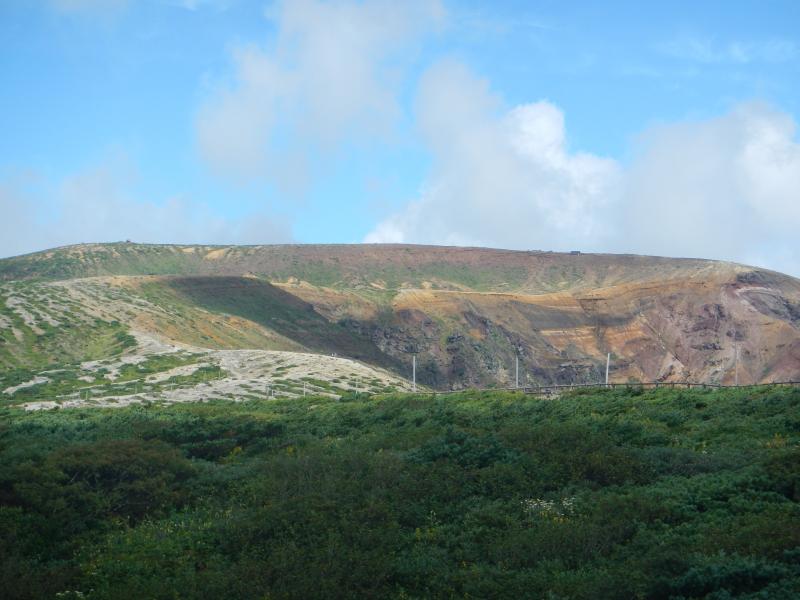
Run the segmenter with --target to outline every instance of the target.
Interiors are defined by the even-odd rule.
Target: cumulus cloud
[[[639,136],[629,166],[609,159],[570,150],[562,110],[546,100],[507,109],[484,82],[457,63],[441,63],[425,75],[420,85],[417,113],[421,130],[433,154],[433,167],[417,199],[378,224],[364,239],[368,242],[408,242],[564,250],[575,249],[728,259],[800,274],[800,246],[796,241],[800,223],[800,146],[796,139],[796,126],[791,116],[763,103],[741,104],[722,117],[701,121],[668,124],[649,129]]]
[[[0,183],[0,256],[9,256],[67,244],[131,239],[138,242],[161,243],[209,243],[220,244],[237,243],[248,244],[289,242],[292,238],[289,223],[260,214],[253,214],[237,219],[223,217],[207,206],[187,198],[173,197],[161,203],[140,200],[126,191],[134,186],[135,175],[125,162],[112,160],[91,167],[54,184],[31,177],[8,177]]]
[[[616,200],[619,193],[619,167],[614,161],[589,154],[571,151],[567,142],[563,112],[551,102],[543,101],[505,109],[486,83],[457,62],[443,62],[433,67],[421,80],[417,109],[421,130],[433,152],[434,164],[433,171],[419,198],[402,211],[381,222],[365,239],[369,242],[412,242],[487,245],[520,248],[544,248],[565,249],[598,245],[609,235],[602,215],[605,208]]]
[[[626,241],[617,245],[639,251],[671,255],[678,254],[729,259],[766,265],[800,274],[800,261],[796,233],[800,227],[800,145],[796,139],[796,125],[789,115],[765,104],[750,103],[740,105],[724,116],[708,120],[664,125],[649,130],[640,137],[636,158],[626,175],[626,190],[619,214]]]
[[[311,148],[330,150],[344,138],[387,134],[400,113],[396,97],[402,80],[397,75],[404,51],[425,32],[441,21],[443,13],[437,0],[410,0],[404,3],[385,0],[323,2],[319,0],[282,1],[267,12],[278,30],[274,42],[268,48],[253,45],[236,49],[233,55],[234,73],[232,83],[217,87],[198,112],[195,122],[199,151],[212,167],[225,174],[240,178],[271,176],[280,177],[298,168],[296,158]]]

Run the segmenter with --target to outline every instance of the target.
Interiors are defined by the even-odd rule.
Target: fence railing
[[[496,388],[468,388],[461,390],[435,391],[436,394],[447,394],[463,392],[472,389],[480,391],[515,391],[533,395],[543,395],[572,390],[593,388],[602,389],[637,388],[653,389],[660,388],[673,389],[677,388],[688,389],[713,389],[750,388],[780,386],[800,386],[800,381],[783,381],[781,382],[765,383],[745,385],[721,384],[693,382],[640,382],[618,383],[583,383],[561,384]]]

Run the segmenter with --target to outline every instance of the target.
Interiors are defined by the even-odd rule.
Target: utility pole
[[[739,385],[738,369],[739,355],[739,346],[738,342],[735,342],[735,386]]]
[[[610,357],[610,353],[608,353],[607,356],[607,360],[605,374],[605,385],[608,386],[609,382],[609,377]]]
[[[306,394],[306,383],[304,380],[303,385],[303,395],[305,398]]]
[[[412,391],[416,393],[416,354],[412,354]]]
[[[518,352],[515,358],[515,388],[519,389],[519,355]]]

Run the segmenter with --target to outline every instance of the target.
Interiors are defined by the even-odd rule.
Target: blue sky
[[[795,126],[800,109],[800,2],[584,2],[290,1],[270,3],[230,0],[6,0],[0,8],[0,255],[10,255],[68,243],[130,239],[143,242],[220,243],[416,242],[542,249],[648,253],[728,259],[762,265],[800,275],[800,146]]]

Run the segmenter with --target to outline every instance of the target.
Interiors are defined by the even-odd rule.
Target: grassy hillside
[[[43,288],[24,282],[0,286],[0,374],[10,369],[42,369],[70,362],[108,358],[115,356],[135,345],[135,339],[130,336],[128,327],[113,318],[101,318],[86,313],[80,305],[58,293],[58,290]]]
[[[436,598],[797,598],[800,590],[800,389],[763,388],[722,391],[591,391],[546,401],[505,393],[464,393],[446,396],[400,395],[335,401],[323,398],[142,407],[111,410],[65,410],[27,414],[4,408],[0,428],[0,582],[6,598]]]
[[[317,314],[307,303],[265,282],[239,278],[108,277],[60,282],[14,282],[0,285],[0,403],[40,408],[75,406],[115,406],[154,401],[167,402],[202,401],[209,398],[245,400],[265,397],[273,393],[295,396],[308,392],[339,396],[353,389],[379,391],[408,389],[407,381],[373,365],[393,363],[366,340]],[[342,351],[363,359],[374,366],[342,357]]]
[[[327,353],[336,353],[384,366],[396,366],[395,361],[382,354],[369,338],[361,337],[338,325],[330,322],[314,310],[312,305],[266,282],[256,279],[237,277],[183,277],[166,279],[164,283],[192,304],[214,312],[238,316],[263,326],[310,349]]]

